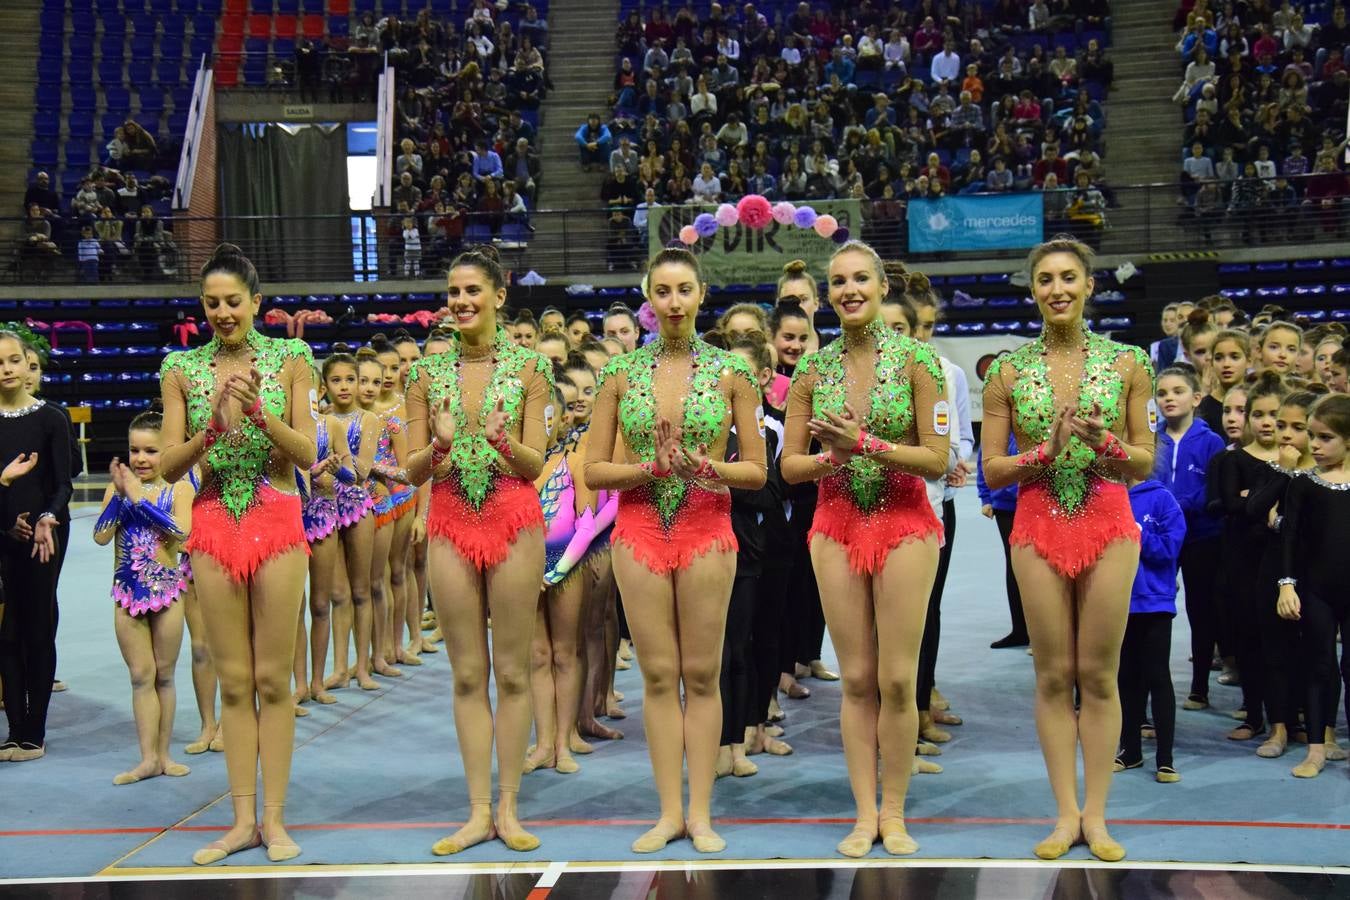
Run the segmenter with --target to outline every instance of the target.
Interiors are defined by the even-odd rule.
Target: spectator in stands
[[[1296,184],[1299,177],[1307,174],[1310,170],[1310,164],[1308,159],[1304,154],[1303,145],[1295,143],[1290,145],[1290,152],[1281,165],[1281,173]]]
[[[609,169],[613,172],[623,169],[630,176],[636,175],[640,159],[636,149],[632,147],[630,139],[627,135],[622,135],[619,141],[619,146],[609,155]]]
[[[542,77],[545,72],[545,62],[541,52],[532,38],[527,34],[522,34],[520,41],[520,48],[516,53],[513,62],[513,67],[526,69]]]
[[[535,230],[528,220],[528,207],[523,197],[516,189],[513,181],[507,180],[502,184],[502,213],[504,222],[522,226],[531,231]]]
[[[307,37],[302,36],[296,45],[294,63],[298,85],[302,102],[308,103],[319,101],[319,87],[322,81],[323,56],[318,47]]]
[[[140,208],[144,203],[143,189],[134,174],[128,172],[122,185],[117,191],[115,207],[118,214],[124,217],[133,218],[138,214]]]
[[[601,199],[607,207],[616,207],[624,210],[627,215],[637,203],[639,198],[636,181],[630,178],[626,169],[622,168],[616,168],[601,188]]]
[[[1345,229],[1344,207],[1350,194],[1350,180],[1337,166],[1334,158],[1326,156],[1319,158],[1315,171],[1306,181],[1304,205],[1313,212],[1323,231],[1337,238],[1343,238]]]
[[[621,207],[612,207],[607,222],[607,235],[606,249],[608,270],[612,272],[619,268],[637,268],[638,258],[645,255],[636,242],[636,233],[631,219]]]
[[[133,119],[128,118],[122,126],[124,141],[128,147],[124,157],[127,167],[141,169],[153,169],[157,150],[156,140],[142,126]]]
[[[974,103],[972,95],[969,91],[961,91],[960,104],[950,117],[948,125],[949,143],[952,148],[963,146],[977,146],[984,140],[984,123],[982,110]]]
[[[72,201],[71,208],[72,215],[83,222],[90,223],[97,217],[102,205],[97,192],[94,188],[93,179],[86,177],[80,183],[79,188]]]
[[[416,150],[416,144],[410,139],[405,138],[400,143],[401,154],[395,160],[395,173],[400,179],[404,173],[410,174],[414,183],[423,182],[423,158]]]
[[[97,283],[100,279],[100,259],[102,252],[98,241],[94,236],[93,226],[87,224],[82,226],[77,248],[78,271],[81,281],[88,283]]]
[[[52,227],[41,207],[36,202],[28,206],[28,213],[25,223],[25,233],[20,254],[22,264],[40,277],[44,277],[49,274],[56,258],[60,256],[60,249],[52,239]]]
[[[526,5],[524,18],[519,25],[523,50],[524,41],[528,39],[533,47],[543,50],[548,48],[548,24],[546,20],[539,17],[538,12],[532,5]]]
[[[753,173],[747,184],[747,190],[751,193],[759,194],[770,200],[779,200],[776,178],[768,172],[766,163],[764,159],[755,159],[752,164],[753,168]]]
[[[106,143],[106,164],[112,169],[121,169],[129,149],[124,139],[124,131],[121,127],[114,129],[114,136]]]
[[[1030,30],[1040,32],[1048,31],[1050,27],[1051,14],[1045,0],[1036,0],[1031,5],[1028,11],[1028,26]]]
[[[102,268],[105,277],[113,275],[118,264],[131,256],[131,252],[124,239],[124,223],[116,216],[111,208],[105,206],[100,211],[99,217],[94,224],[94,232],[100,243],[102,251]]]
[[[941,184],[945,190],[950,187],[952,176],[949,168],[942,163],[938,154],[934,152],[928,155],[926,164],[920,172],[920,175],[926,178],[930,184],[935,181]]]
[[[704,76],[700,76],[697,82],[696,92],[690,97],[689,110],[690,118],[696,121],[711,120],[716,118],[718,110],[718,99],[709,89],[708,81]]]
[[[518,192],[533,204],[537,198],[538,182],[541,169],[538,157],[531,152],[529,143],[524,137],[516,139],[514,152],[507,159],[504,164],[504,171],[507,181],[512,184]]]
[[[537,110],[541,104],[543,93],[542,66],[537,68],[527,65],[519,54],[505,84],[506,92],[505,104],[512,110],[526,109]]]
[[[1225,210],[1222,191],[1216,179],[1209,178],[1202,181],[1194,196],[1191,207],[1193,218],[1200,229],[1206,244],[1213,243],[1213,231],[1222,221]]]
[[[1033,168],[1032,175],[1033,183],[1038,186],[1042,186],[1048,174],[1053,173],[1056,177],[1056,184],[1061,185],[1068,181],[1067,162],[1059,156],[1057,145],[1050,144],[1046,146],[1040,160],[1038,160]]]
[[[1106,201],[1101,192],[1092,184],[1089,176],[1084,172],[1076,172],[1075,177],[1075,187],[1065,213],[1072,226],[1072,233],[1094,247],[1099,246],[1101,233],[1105,225]]]
[[[1283,32],[1283,45],[1286,53],[1297,49],[1306,51],[1313,47],[1315,27],[1306,23],[1302,14],[1295,12]]]
[[[608,127],[601,123],[599,114],[591,113],[584,124],[578,129],[574,136],[580,152],[580,161],[584,171],[604,170],[608,164],[608,160],[612,147],[612,137]],[[660,16],[659,9],[653,16]]]
[[[721,182],[710,163],[704,161],[700,168],[698,176],[692,182],[693,196],[693,202],[705,204],[716,204],[721,201],[722,193],[722,187]]]
[[[415,185],[411,171],[403,171],[399,177],[399,184],[392,190],[391,199],[396,209],[402,203],[407,205],[408,209],[416,209],[422,200],[422,191]]]
[[[931,78],[934,84],[940,85],[958,80],[961,75],[961,63],[960,56],[954,51],[954,41],[949,39],[944,41],[942,50],[933,57],[930,69]]]
[[[1201,142],[1197,141],[1191,145],[1191,155],[1184,160],[1181,178],[1183,197],[1189,201],[1193,201],[1199,184],[1216,180],[1216,174],[1212,160],[1205,153],[1205,147]]]
[[[1075,58],[1068,56],[1065,46],[1061,45],[1055,48],[1055,56],[1050,62],[1048,67],[1051,74],[1065,87],[1071,87],[1077,84],[1078,79],[1077,62]]]
[[[151,206],[145,205],[141,208],[134,230],[134,246],[142,280],[153,280],[162,274],[164,267],[164,255],[173,243],[165,231],[163,221],[157,217]]]
[[[734,148],[748,146],[749,142],[749,134],[746,126],[742,123],[738,114],[730,113],[725,124],[717,131],[715,136],[717,143],[729,152]]]
[[[24,210],[29,212],[35,203],[41,215],[52,216],[57,215],[61,204],[59,195],[50,187],[50,175],[44,171],[39,171],[35,177],[34,183],[27,188],[24,199]]]
[[[1007,161],[1003,156],[994,157],[993,168],[986,175],[984,188],[985,192],[1002,193],[1011,191],[1013,187],[1013,173],[1007,166]]]
[[[505,217],[505,204],[496,179],[487,179],[482,182],[482,189],[475,212],[478,221],[486,224],[494,236],[500,233]]]
[[[1240,228],[1242,241],[1247,244],[1251,244],[1259,222],[1260,211],[1264,202],[1265,184],[1259,176],[1254,162],[1248,161],[1245,165],[1243,175],[1233,183],[1228,208],[1229,216]]]

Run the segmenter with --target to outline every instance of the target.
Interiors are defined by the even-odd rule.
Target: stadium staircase
[[[600,195],[604,174],[582,172],[573,135],[591,111],[608,120],[614,73],[614,35],[618,20],[618,3],[613,0],[570,0],[552,5],[549,30],[550,73],[554,86],[543,105],[539,142],[549,155],[537,204],[540,209],[590,209],[596,213],[538,217],[538,238],[544,246],[563,246],[564,240],[569,251],[569,267],[574,274],[605,271],[606,220],[600,211]]]
[[[42,0],[4,0],[2,14],[3,26],[0,30],[0,55],[12,73],[30,73],[29,75],[0,79],[0,119],[9,124],[0,135],[0,244],[7,248],[21,235],[21,225],[17,218],[23,214],[22,206],[32,159],[29,145],[33,138],[34,73],[37,66],[38,46],[33,37],[38,33]]]

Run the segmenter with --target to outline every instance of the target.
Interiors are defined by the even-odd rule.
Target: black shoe
[[[1004,637],[991,643],[990,645],[991,649],[1000,649],[1029,646],[1030,642],[1028,636],[1024,634],[1010,633]]]

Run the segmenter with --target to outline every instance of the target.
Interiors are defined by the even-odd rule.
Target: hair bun
[[[929,294],[932,290],[930,278],[922,272],[914,271],[908,274],[906,285],[906,289],[907,293],[916,294]]]
[[[335,342],[331,345],[330,352],[333,354],[350,354],[353,352],[351,346],[345,342]]]
[[[1210,314],[1208,310],[1197,306],[1187,316],[1187,324],[1193,327],[1199,328],[1207,324],[1210,320]]]
[[[519,313],[515,318],[515,324],[536,324],[536,320],[532,311],[528,309],[523,309]]]
[[[896,281],[905,282],[908,278],[910,274],[908,269],[902,260],[886,260],[883,264],[883,273],[889,281]]]
[[[500,265],[500,254],[497,247],[491,243],[482,243],[469,247],[466,253],[475,254],[489,260],[496,265]]]
[[[246,257],[241,248],[235,244],[228,242],[222,242],[217,245],[212,252],[211,256],[211,260],[217,262],[229,259],[245,259]]]
[[[803,259],[793,259],[783,266],[782,271],[784,275],[793,277],[800,276],[806,273],[809,265]]]
[[[1284,380],[1280,373],[1269,369],[1260,373],[1257,377],[1255,383],[1255,387],[1269,390],[1278,388],[1284,385]]]

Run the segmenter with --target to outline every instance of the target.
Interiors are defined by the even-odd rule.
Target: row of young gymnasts
[[[361,403],[385,388],[389,368],[338,355],[324,362],[326,413],[311,390],[312,359],[303,343],[266,339],[252,328],[262,296],[253,267],[227,244],[203,268],[203,307],[216,335],[204,348],[171,355],[163,367],[163,420],[141,419],[131,435],[131,470],[117,464],[99,534],[118,539],[118,613],[152,634],[186,581],[177,544],[189,555],[209,650],[221,682],[223,742],[235,808],[235,827],[193,857],[204,865],[261,842],[275,861],[300,854],[282,820],[297,700],[314,699],[400,659],[395,624],[401,609],[410,635],[403,662],[421,651],[421,603],[393,600],[363,624],[361,585],[382,577],[341,531],[360,527],[381,481],[392,497],[409,488],[426,541],[431,596],[454,668],[456,724],[469,788],[469,822],[432,849],[446,855],[496,837],[518,851],[539,846],[515,813],[521,773],[534,765],[573,770],[587,653],[576,646],[578,627],[604,541],[642,663],[645,725],[662,815],[632,849],[650,853],[685,835],[704,853],[725,849],[711,825],[711,791],[718,769],[745,770],[745,747],[789,752],[763,730],[765,702],[782,667],[722,661],[737,606],[753,610],[753,546],[771,531],[737,528],[796,485],[819,482],[816,510],[802,527],[843,678],[841,730],[858,823],[837,849],[864,856],[878,840],[895,855],[918,849],[904,826],[904,800],[920,742],[923,644],[941,558],[943,481],[958,485],[949,368],[923,343],[901,333],[921,325],[912,305],[885,313],[892,279],[867,245],[852,242],[831,257],[828,298],[843,326],[839,340],[796,358],[781,429],[762,423],[765,400],[783,396],[760,331],[724,326],[730,352],[693,336],[694,320],[706,290],[696,256],[673,249],[654,256],[644,282],[658,337],[606,361],[593,387],[593,360],[554,362],[511,339],[496,317],[506,293],[496,258],[478,250],[459,257],[447,278],[454,337],[408,367],[402,422],[371,422]],[[982,478],[992,490],[1019,485],[1009,543],[1037,668],[1036,719],[1059,817],[1036,855],[1054,859],[1081,839],[1103,860],[1125,855],[1105,829],[1105,802],[1122,732],[1116,675],[1142,535],[1124,485],[1153,471],[1152,370],[1144,354],[1087,332],[1081,314],[1092,289],[1090,251],[1069,240],[1040,245],[1030,257],[1034,295],[1045,321],[1043,336],[996,362],[987,375]],[[356,670],[345,668],[348,636],[340,634],[334,678],[322,679],[326,648],[294,694],[307,552],[336,530],[351,601],[328,609],[339,629],[346,604],[358,633]],[[135,710],[148,769],[126,775],[183,774],[169,759],[163,700]],[[1315,605],[1293,584],[1280,586],[1281,610],[1305,613]],[[4,471],[0,484],[25,482],[22,457]],[[1075,759],[1082,744],[1086,799],[1079,803]],[[1288,571],[1314,571],[1295,544]],[[199,493],[181,484],[195,465],[203,475]],[[1339,461],[1308,483],[1337,483]],[[164,587],[148,584],[149,558],[162,569]],[[499,776],[494,810],[490,770],[495,742]],[[261,763],[264,801],[259,825],[255,792]],[[495,715],[487,698],[489,672],[499,689]],[[683,804],[682,767],[688,761],[690,802]],[[604,652],[597,682],[609,703]],[[327,641],[328,628],[315,625],[310,641]],[[1311,597],[1331,596],[1314,575]],[[532,704],[538,741],[528,750]],[[1329,407],[1322,427],[1342,425]]]

